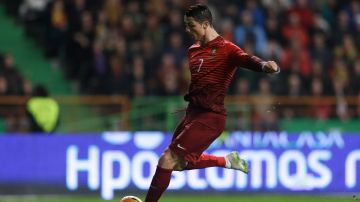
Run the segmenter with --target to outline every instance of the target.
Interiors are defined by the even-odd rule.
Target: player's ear
[[[202,24],[202,27],[204,30],[208,28],[209,24],[209,22],[208,21],[204,21]]]

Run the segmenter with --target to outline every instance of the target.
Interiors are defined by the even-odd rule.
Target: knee
[[[177,162],[176,163],[176,158],[175,154],[172,154],[171,150],[168,149],[167,148],[161,156],[159,160],[158,166],[159,166],[165,169],[171,169],[173,170]]]
[[[182,171],[186,168],[187,164],[186,160],[182,158],[180,159],[179,160],[173,170],[178,171]]]
[[[187,163],[183,158],[179,156],[174,153],[169,149],[166,149],[162,155],[159,160],[159,166],[165,169],[169,169],[177,171],[182,171],[186,167]]]

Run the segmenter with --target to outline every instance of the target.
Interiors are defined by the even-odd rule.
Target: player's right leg
[[[186,162],[185,160],[174,153],[169,149],[166,149],[160,158],[159,161],[156,171],[154,175],[149,189],[146,197],[145,202],[157,202],[160,198],[163,193],[167,188],[170,182],[172,170],[182,170],[186,166]]]
[[[186,162],[168,148],[167,148],[161,156],[159,160],[157,168],[152,180],[151,184],[146,196],[145,202],[157,202],[160,198],[163,193],[167,188],[170,182],[172,170],[179,170],[186,166]],[[175,131],[174,133],[174,137],[177,137],[181,132],[184,128],[184,119],[178,126]]]
[[[173,168],[175,165],[175,161],[172,156],[171,151],[167,149],[162,155],[159,160],[159,162],[154,175],[145,199],[145,202],[157,202],[160,198],[163,193],[167,188],[170,183],[171,175]]]

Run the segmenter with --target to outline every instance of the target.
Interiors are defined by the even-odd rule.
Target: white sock
[[[225,167],[227,168],[231,168],[231,163],[225,155]]]

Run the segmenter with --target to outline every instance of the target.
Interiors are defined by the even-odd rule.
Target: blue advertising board
[[[232,170],[220,168],[211,168],[179,172],[173,172],[169,189],[176,192],[201,190],[206,191],[214,191],[235,192],[239,191],[254,192],[288,192],[333,193],[354,192],[360,190],[360,134],[352,134],[336,132],[304,132],[298,133],[276,132],[232,132],[224,139],[215,141],[206,152],[218,155],[224,155],[233,150],[239,151],[241,156],[249,162],[251,171],[248,175]],[[158,158],[171,140],[171,135],[160,132],[105,132],[100,134],[32,135],[5,135],[0,137],[0,186],[10,186],[14,188],[24,186],[43,186],[63,189],[70,192],[87,191],[91,192],[98,191],[104,199],[112,199],[116,191],[141,190],[146,190],[149,186],[156,167]],[[0,192],[6,195],[6,189]]]

